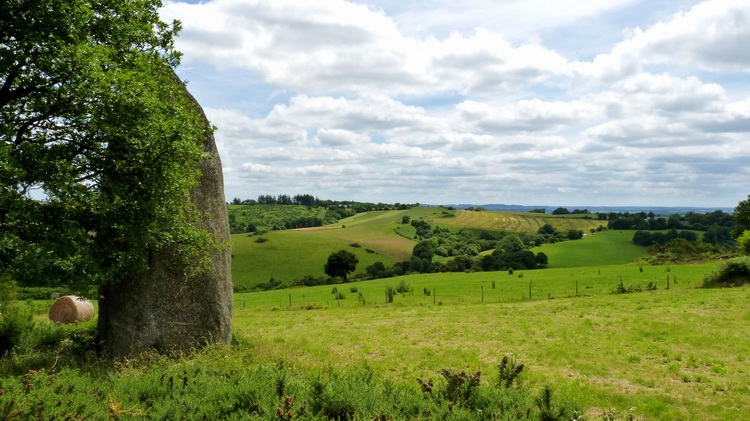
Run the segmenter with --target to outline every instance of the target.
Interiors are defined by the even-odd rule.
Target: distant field
[[[468,211],[462,210],[453,218],[445,218],[435,222],[440,224],[466,228],[473,228],[494,231],[536,233],[540,227],[549,223],[559,231],[566,231],[572,229],[583,230],[586,234],[592,229],[602,225],[606,226],[608,221],[601,221],[594,219],[584,219],[579,215],[568,215],[560,216],[534,213],[478,211]]]
[[[293,230],[270,231],[262,235],[237,234],[232,236],[233,247],[232,274],[234,284],[252,287],[271,278],[287,282],[307,275],[324,276],[323,267],[330,253],[343,249],[353,252],[360,259],[356,272],[363,272],[367,266],[379,261],[389,266],[398,261],[409,259],[415,242],[393,232],[405,215],[415,218],[437,217],[443,212],[441,208],[422,207],[401,211],[379,211],[363,213],[345,219],[336,224],[322,227]],[[268,242],[260,243],[255,241],[260,237],[266,238]],[[360,248],[350,247],[354,243],[360,244]],[[376,253],[369,253],[365,250],[370,249]]]
[[[329,367],[344,369],[365,364],[395,381],[415,386],[417,377],[439,379],[440,368],[481,370],[483,380],[492,376],[502,356],[511,355],[527,367],[527,379],[538,388],[547,383],[563,394],[571,395],[595,418],[611,408],[627,419],[697,419],[706,420],[743,419],[750,404],[750,373],[746,369],[750,330],[750,288],[713,290],[695,289],[702,277],[716,268],[718,264],[670,266],[645,266],[642,273],[637,265],[523,271],[523,278],[505,273],[433,274],[337,285],[347,298],[338,302],[331,293],[333,286],[294,289],[237,295],[235,302],[235,330],[249,339],[257,361],[275,363],[314,373]],[[654,281],[659,289],[629,294],[609,294],[621,278],[626,286]],[[397,295],[393,304],[383,304],[385,286],[398,284],[402,279],[413,287],[413,292]],[[424,287],[436,291],[438,296],[423,295]],[[528,300],[529,280],[532,284],[533,301]],[[579,297],[575,297],[575,280],[579,282]],[[357,300],[360,292],[365,297],[366,305]],[[670,290],[666,289],[666,276],[671,278]]]
[[[551,244],[544,244],[533,249],[534,252],[543,252],[549,257],[549,268],[568,268],[630,263],[639,258],[645,256],[647,252],[646,247],[638,246],[631,242],[635,231],[626,231],[606,230],[584,236],[582,240],[568,241]]]

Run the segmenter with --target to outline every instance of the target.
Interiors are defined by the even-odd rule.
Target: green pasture
[[[639,246],[632,243],[632,238],[636,231],[606,230],[586,235],[580,240],[568,241],[550,244],[544,244],[533,249],[534,252],[544,252],[549,258],[549,268],[568,268],[631,263],[637,259],[646,255],[647,251],[645,247]]]
[[[608,295],[621,283],[625,287],[639,287],[645,290],[651,282],[658,289],[666,289],[668,276],[670,290],[689,289],[699,286],[704,276],[717,268],[719,263],[705,263],[669,266],[642,266],[634,264],[571,268],[525,270],[517,270],[511,274],[505,271],[462,273],[415,274],[398,277],[311,287],[300,287],[277,290],[239,294],[235,295],[235,307],[251,309],[346,308],[367,306],[377,306],[385,304],[386,297],[385,292],[389,286],[396,288],[403,282],[411,288],[411,292],[397,294],[391,306],[421,306],[488,303],[508,303],[528,301],[531,287],[531,300],[554,299],[579,296]],[[342,300],[332,292],[344,293]]]
[[[233,283],[251,288],[272,278],[286,282],[309,275],[314,276],[325,276],[323,269],[329,255],[335,251],[343,249],[353,252],[359,259],[356,272],[363,272],[366,267],[381,260],[387,267],[398,261],[409,259],[415,242],[395,233],[395,229],[399,227],[403,216],[407,215],[413,218],[439,217],[444,210],[440,208],[420,207],[401,211],[377,211],[362,213],[342,220],[334,225],[305,229],[270,231],[261,235],[237,234],[232,236],[232,269]],[[261,243],[256,242],[259,237],[269,240]],[[350,245],[356,243],[362,247],[356,248]]]
[[[414,378],[438,378],[441,367],[492,372],[503,355],[510,355],[528,366],[528,381],[533,384],[551,384],[560,392],[573,396],[594,418],[610,408],[639,419],[741,419],[750,405],[750,372],[746,370],[750,344],[746,339],[750,333],[750,289],[696,289],[703,276],[716,268],[717,264],[663,266],[628,265],[524,272],[523,278],[505,273],[436,274],[336,285],[337,291],[344,291],[347,298],[337,301],[331,293],[333,286],[302,288],[236,295],[235,304],[235,331],[247,339],[258,362],[280,362],[295,369],[314,372],[329,367],[347,369],[365,364],[392,380],[417,387]],[[621,278],[624,285],[644,284],[649,278],[659,289],[626,294],[610,294]],[[414,291],[397,295],[393,303],[385,304],[384,290],[387,285],[396,285],[402,280],[410,284]],[[438,296],[425,296],[422,288],[432,288]],[[529,280],[532,285],[532,300],[528,300]],[[579,282],[579,296],[575,297],[575,280]],[[360,291],[366,299],[363,305],[357,298]],[[670,275],[670,289],[666,289],[666,275]]]

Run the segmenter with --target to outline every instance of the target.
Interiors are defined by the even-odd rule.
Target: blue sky
[[[312,194],[322,198],[380,202],[461,203],[508,203],[529,205],[678,206],[732,207],[750,193],[750,11],[750,1],[522,0],[503,1],[391,0],[384,1],[302,0],[216,0],[190,3],[167,1],[162,10],[163,20],[179,19],[184,26],[176,45],[184,54],[179,71],[217,129],[216,138],[223,161],[226,197],[255,198],[260,194]]]

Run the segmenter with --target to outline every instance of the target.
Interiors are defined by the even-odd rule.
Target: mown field
[[[550,224],[559,231],[566,231],[572,229],[581,230],[587,233],[601,225],[606,226],[608,221],[601,221],[594,219],[586,219],[579,215],[552,215],[536,213],[482,211],[468,211],[462,210],[457,213],[456,217],[441,219],[440,224],[466,228],[482,229],[492,231],[536,233],[538,229],[546,224]]]
[[[750,288],[710,290],[696,288],[703,276],[716,268],[717,264],[670,266],[617,265],[591,268],[551,269],[513,274],[429,274],[335,286],[347,296],[339,301],[332,297],[332,286],[305,288],[236,295],[235,330],[249,340],[258,361],[279,362],[299,370],[319,370],[329,367],[346,369],[366,364],[387,378],[416,387],[415,377],[437,379],[441,367],[492,372],[503,355],[510,355],[528,366],[528,381],[534,385],[549,384],[578,401],[595,418],[610,409],[642,419],[742,419],[750,405],[750,373],[746,369],[750,343],[744,339],[750,334]],[[392,304],[385,304],[384,288],[404,280],[414,291],[397,295]],[[610,294],[622,278],[624,286],[656,284],[656,290],[625,294]],[[437,295],[425,296],[424,288],[435,290]],[[529,282],[532,286],[532,300],[528,300]],[[357,299],[360,292],[365,298],[365,305]],[[670,289],[666,289],[666,275],[670,276]],[[575,297],[575,280],[579,285],[579,295]]]

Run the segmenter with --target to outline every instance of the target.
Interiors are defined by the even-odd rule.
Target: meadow
[[[515,273],[432,274],[336,285],[347,297],[342,300],[333,299],[332,286],[293,289],[237,295],[235,302],[235,330],[249,341],[259,362],[283,361],[285,366],[314,371],[329,367],[349,369],[365,364],[391,380],[415,386],[414,378],[437,378],[440,369],[450,367],[471,371],[494,372],[503,355],[511,355],[531,369],[527,381],[534,385],[547,384],[576,400],[594,418],[603,416],[610,410],[639,419],[741,419],[750,405],[750,374],[746,369],[748,350],[750,289],[697,289],[704,275],[716,269],[717,264],[662,266],[615,265],[591,268],[553,269]],[[397,295],[392,304],[385,304],[384,289],[403,281],[410,285],[413,291]],[[626,294],[612,294],[620,282],[626,286],[640,286],[643,291]],[[579,294],[575,295],[575,281],[579,280]],[[532,300],[528,299],[529,282],[532,286]],[[648,282],[654,282],[656,289],[648,290]],[[423,294],[429,288],[435,296]],[[366,302],[358,301],[360,292]]]
[[[581,240],[547,244],[533,248],[533,252],[544,252],[549,258],[549,268],[567,268],[617,264],[624,264],[633,262],[647,254],[647,248],[633,244],[632,239],[635,231],[604,230],[598,232],[587,234]]]

